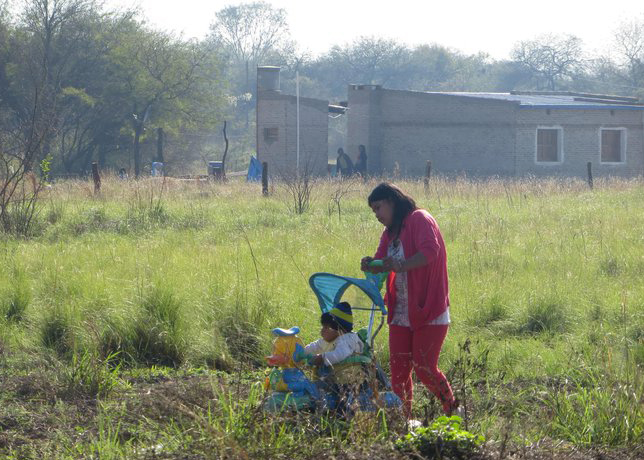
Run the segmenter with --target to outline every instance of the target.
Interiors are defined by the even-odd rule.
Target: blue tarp
[[[251,156],[250,162],[247,175],[247,181],[260,181],[262,173],[262,167],[261,163],[255,156]]]
[[[374,305],[378,306],[384,316],[387,312],[380,291],[373,281],[366,279],[358,279],[327,273],[314,273],[309,280],[309,284],[316,295],[321,309],[323,313],[328,312],[332,307],[340,302],[343,295],[347,288],[353,285],[362,290],[372,301]]]

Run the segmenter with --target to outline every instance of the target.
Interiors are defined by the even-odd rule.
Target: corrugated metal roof
[[[644,105],[618,100],[614,100],[607,96],[585,97],[580,97],[573,94],[523,94],[480,92],[428,92],[432,94],[441,94],[474,98],[500,100],[517,104],[522,108],[528,109],[545,108],[576,109],[639,110],[644,110]]]

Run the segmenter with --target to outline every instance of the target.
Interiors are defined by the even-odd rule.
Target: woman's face
[[[394,207],[392,202],[388,198],[383,200],[375,201],[371,203],[371,207],[378,221],[382,223],[385,227],[389,228],[392,224],[393,220]]]

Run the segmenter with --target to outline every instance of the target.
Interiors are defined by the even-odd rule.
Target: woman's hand
[[[383,260],[382,271],[385,271],[390,272],[388,271],[400,272],[404,271],[403,268],[403,262],[400,261],[391,257],[385,257]]]
[[[373,261],[373,257],[363,257],[361,260],[361,271],[366,272],[373,272],[371,267],[369,267],[369,264]]]
[[[321,354],[317,354],[312,360],[312,364],[317,367],[321,366],[324,362],[323,358]]]

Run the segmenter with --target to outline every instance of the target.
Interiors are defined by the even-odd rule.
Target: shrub
[[[475,323],[478,325],[487,325],[506,319],[508,315],[508,308],[497,295],[494,295],[489,298],[482,304],[474,315]]]
[[[468,458],[482,446],[485,441],[483,436],[471,433],[461,428],[462,419],[457,416],[448,417],[444,416],[437,418],[429,427],[421,427],[411,432],[401,439],[396,441],[396,448],[406,452],[415,452],[429,459],[458,458]]]
[[[3,303],[2,308],[2,313],[8,321],[18,322],[22,320],[24,317],[25,312],[31,300],[31,294],[28,286],[21,280],[15,280],[11,291],[6,302]]]
[[[185,360],[185,341],[183,335],[183,326],[180,311],[181,304],[169,290],[154,288],[141,304],[142,310],[133,325],[131,341],[126,348],[135,360],[146,365],[164,365],[177,367]]]
[[[40,328],[40,342],[46,347],[54,351],[60,356],[68,356],[73,352],[75,344],[75,338],[73,328],[71,315],[69,311],[62,307],[56,306],[49,311],[44,318]]]
[[[263,364],[262,337],[266,337],[267,333],[265,327],[271,308],[267,303],[266,298],[258,293],[259,299],[255,305],[249,304],[248,299],[237,298],[231,303],[220,309],[217,324],[219,331],[226,343],[231,356],[236,360],[242,362],[251,362],[257,364]]]
[[[541,298],[530,302],[520,323],[518,332],[525,333],[558,332],[562,332],[566,331],[569,325],[569,320],[566,311],[566,306],[562,305],[558,300],[546,298]]]

